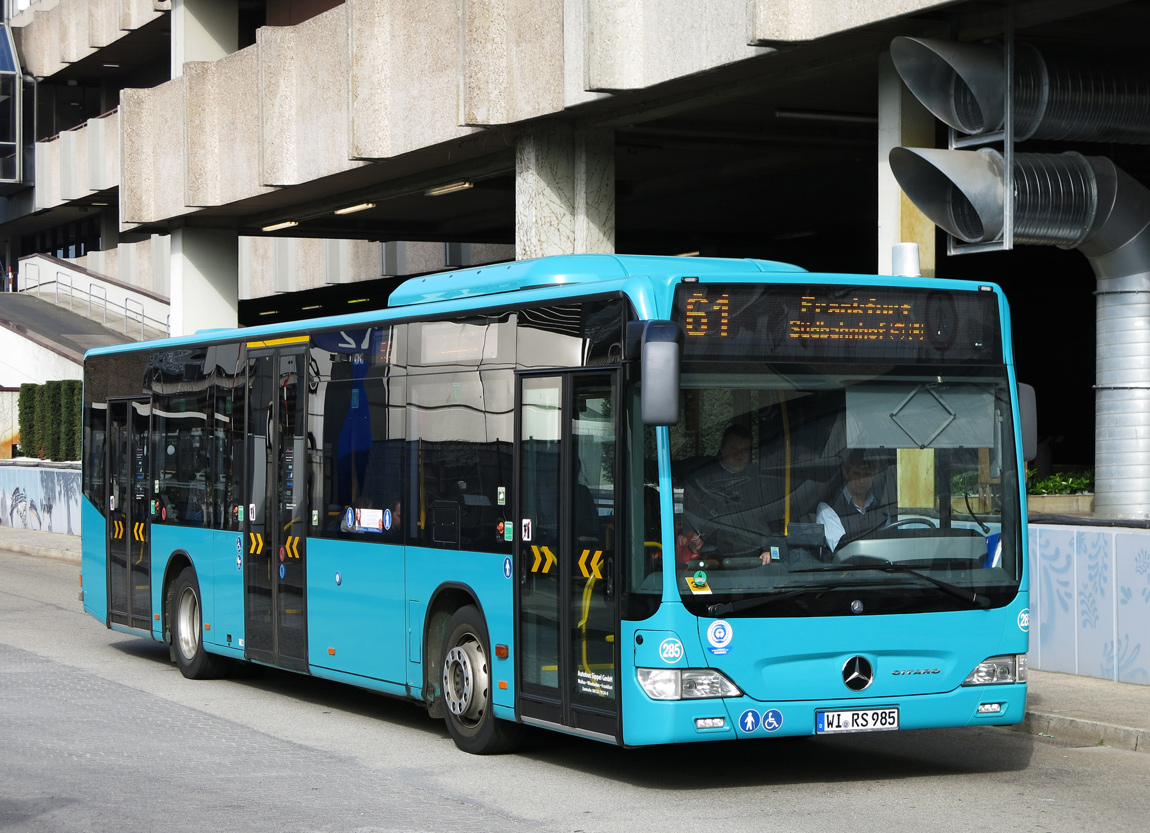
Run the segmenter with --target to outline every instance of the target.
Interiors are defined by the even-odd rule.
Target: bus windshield
[[[818,616],[931,611],[1006,605],[1016,594],[1021,574],[1017,487],[1010,399],[1005,368],[962,366],[745,367],[701,363],[683,368],[681,419],[671,430],[671,473],[674,486],[676,582],[685,605],[699,616]]]

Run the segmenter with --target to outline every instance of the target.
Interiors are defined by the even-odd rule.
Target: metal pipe
[[[1019,154],[1014,157],[1014,205],[1017,242],[1079,249],[1088,259],[1097,279],[1096,429],[1095,446],[1095,515],[1102,518],[1150,518],[1150,409],[1150,191],[1105,158],[1068,153],[1055,155]],[[895,148],[890,153],[891,170],[908,197],[935,223],[966,242],[988,242],[1001,232],[1003,199],[1002,155],[993,150],[971,151]]]
[[[1014,134],[1016,141],[1032,138],[1150,144],[1150,68],[1144,61],[1065,50],[1021,44],[1016,47],[1013,74]],[[976,135],[1000,131],[1004,123],[1004,50],[998,44],[975,44],[941,40],[898,37],[891,42],[891,55],[897,71],[914,95],[938,118],[960,132]]]

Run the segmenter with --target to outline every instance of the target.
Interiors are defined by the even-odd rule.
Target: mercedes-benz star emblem
[[[859,692],[867,688],[873,680],[874,676],[873,667],[868,660],[860,656],[854,656],[845,663],[842,670],[844,684],[852,691]]]

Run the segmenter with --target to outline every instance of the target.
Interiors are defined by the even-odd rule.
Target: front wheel
[[[521,725],[497,718],[493,713],[492,682],[488,633],[481,613],[473,606],[466,606],[456,612],[447,624],[443,653],[441,681],[448,730],[460,750],[474,754],[494,754],[509,751],[520,742],[523,729]]]
[[[182,570],[173,584],[169,602],[169,618],[173,653],[181,673],[188,679],[209,679],[223,676],[227,669],[227,659],[208,653],[202,644],[202,609],[200,592],[195,571],[191,566]]]

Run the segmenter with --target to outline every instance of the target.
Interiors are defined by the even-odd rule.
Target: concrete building
[[[1020,373],[1035,383],[1043,403],[1044,467],[1091,466],[1094,455],[1094,277],[1086,259],[1047,247],[959,257],[897,187],[886,159],[892,146],[946,146],[946,130],[902,84],[889,59],[892,38],[902,36],[1002,43],[1009,30],[1022,49],[1039,46],[1112,57],[1133,51],[1150,15],[1140,3],[1090,0],[1016,2],[694,0],[13,0],[6,9],[23,101],[10,118],[20,131],[0,186],[0,257],[28,285],[66,283],[65,294],[116,309],[127,286],[170,300],[170,308],[146,312],[123,306],[121,316],[175,333],[339,311],[350,303],[384,304],[396,277],[472,263],[568,252],[699,253],[784,259],[814,270],[889,271],[893,243],[918,242],[923,273],[998,280],[1014,298]],[[1150,177],[1142,145],[1035,140],[1024,146],[1109,156],[1136,180]],[[108,290],[30,256],[49,254],[111,280]]]

